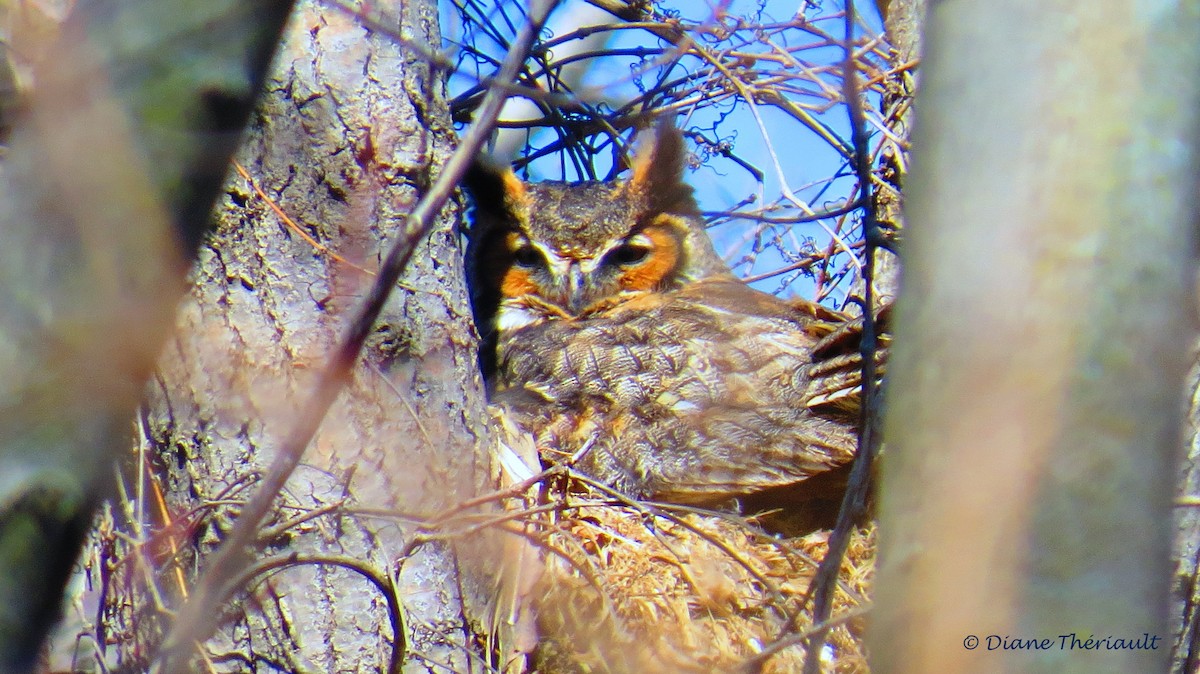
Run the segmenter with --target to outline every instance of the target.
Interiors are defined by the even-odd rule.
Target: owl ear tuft
[[[691,188],[684,180],[683,175],[686,156],[686,150],[682,133],[668,121],[662,120],[650,129],[641,132],[638,137],[638,148],[632,162],[632,174],[628,182],[628,188],[631,194],[640,196],[649,210],[656,212],[692,213],[697,210]]]
[[[480,155],[470,166],[463,178],[462,185],[472,197],[476,211],[476,221],[483,217],[512,217],[515,213],[518,205],[527,198],[525,183],[518,178],[509,165],[499,163],[489,157]]]

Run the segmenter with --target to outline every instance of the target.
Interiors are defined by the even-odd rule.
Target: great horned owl
[[[573,461],[575,469],[631,496],[683,503],[710,503],[802,481],[851,461],[857,434],[846,410],[829,404],[855,357],[838,349],[844,317],[809,302],[789,302],[754,289],[737,279],[715,252],[683,175],[685,151],[680,132],[667,124],[643,134],[628,179],[605,182],[523,182],[510,170],[479,161],[465,180],[476,207],[468,251],[468,270],[475,315],[483,340],[481,359],[493,403],[521,430],[532,435],[544,462]]]

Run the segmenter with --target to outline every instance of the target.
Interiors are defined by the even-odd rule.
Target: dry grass
[[[789,539],[770,537],[749,521],[714,513],[671,511],[572,499],[571,506],[545,522],[545,567],[532,594],[540,641],[532,663],[538,672],[734,672],[739,670],[778,673],[800,671],[805,654],[801,639],[795,637],[812,627],[805,596],[817,565],[825,554],[827,530]],[[862,640],[863,620],[874,569],[875,533],[873,524],[856,531],[842,569],[823,666],[825,672],[863,672],[868,670]],[[779,650],[755,668],[749,665],[783,638],[796,643]]]

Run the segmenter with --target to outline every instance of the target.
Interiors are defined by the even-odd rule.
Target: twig
[[[746,660],[735,670],[735,674],[747,674],[761,672],[762,666],[772,657],[785,649],[802,643],[806,640],[827,633],[829,629],[840,625],[866,614],[871,609],[870,605],[863,605],[848,610],[831,620],[815,623],[805,631],[785,636],[767,645],[762,650]],[[808,662],[820,659],[812,657],[812,651],[808,651],[806,657],[806,672]],[[822,647],[825,642],[822,636]]]
[[[354,558],[342,555],[298,554],[286,554],[258,561],[249,567],[239,576],[229,581],[228,585],[231,593],[249,584],[256,578],[294,567],[308,565],[318,565],[339,567],[358,574],[373,584],[384,598],[387,604],[389,621],[393,632],[393,650],[389,661],[388,674],[398,674],[407,650],[406,632],[401,602],[394,582],[385,574],[381,574]]]
[[[287,227],[320,253],[328,255],[335,260],[369,276],[374,276],[373,272],[346,259],[318,241],[296,222],[262,189],[258,183],[240,163],[235,160],[231,163],[234,169],[249,185],[255,193],[284,223]]]
[[[819,568],[813,583],[813,599],[812,622],[818,626],[807,640],[804,674],[818,674],[820,670],[820,654],[825,644],[834,588],[849,541],[851,528],[864,511],[869,490],[871,466],[878,448],[876,370],[874,354],[876,347],[876,328],[874,311],[873,272],[875,252],[880,237],[872,194],[872,177],[869,143],[862,101],[859,95],[856,60],[853,48],[855,13],[853,0],[846,0],[845,33],[844,89],[852,130],[855,166],[864,207],[863,228],[865,240],[863,274],[863,320],[860,347],[862,358],[862,389],[863,403],[861,407],[859,444],[836,524],[828,542],[828,551]]]

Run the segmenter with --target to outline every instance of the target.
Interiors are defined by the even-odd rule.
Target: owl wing
[[[812,351],[829,332],[827,320],[803,313],[776,297],[754,290],[730,277],[702,281],[672,292],[633,294],[623,301],[571,320],[549,321],[504,335],[498,346],[500,365],[494,400],[534,437],[545,461],[572,460],[580,471],[634,496],[689,503],[711,502],[803,480],[850,461],[857,441],[855,427],[842,416],[809,406],[816,367]]]
[[[862,317],[852,318],[806,300],[792,300],[788,302],[804,315],[814,317],[806,323],[811,331],[822,336],[813,349],[813,364],[810,370],[810,383],[806,398],[806,406],[858,420],[860,412],[862,388],[862,357],[860,352],[863,323]],[[885,375],[891,344],[890,325],[891,305],[880,308],[875,317],[875,374],[878,381]]]

